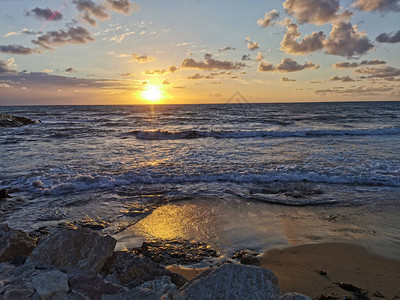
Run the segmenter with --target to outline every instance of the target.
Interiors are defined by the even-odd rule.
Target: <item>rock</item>
[[[21,255],[29,255],[36,246],[35,241],[24,232],[23,231],[9,228],[7,224],[0,224],[0,262],[12,261],[12,260]]]
[[[7,115],[0,114],[0,127],[19,127],[30,124],[34,124],[38,122],[36,121],[34,121],[28,118],[22,117],[17,116]]]
[[[1,299],[6,300],[16,300],[31,299],[31,296],[34,294],[35,290],[31,282],[22,278],[17,278],[11,285],[7,287]]]
[[[168,276],[175,285],[182,286],[187,280],[182,276],[171,272],[160,265],[145,257],[139,257],[130,252],[116,251],[113,255],[107,262],[104,267],[102,272],[106,275],[111,274],[123,284],[127,285],[131,288],[135,287],[147,281],[150,281],[162,276]]]
[[[98,273],[103,267],[106,262],[111,256],[116,244],[116,240],[109,236],[102,237],[95,232],[84,228],[70,231],[64,230],[54,234],[42,240],[32,253],[27,259],[37,265],[52,265],[62,267],[69,267],[76,268],[87,274],[93,275]]]
[[[101,300],[108,300],[115,299],[113,300],[122,299],[127,300],[136,299],[140,300],[145,299],[151,300],[155,299],[182,300],[184,299],[179,293],[176,286],[171,283],[170,277],[166,276],[163,276],[155,280],[146,282],[143,284],[123,294],[108,296],[102,296]]]
[[[309,297],[298,293],[288,293],[280,297],[280,300],[313,300]]]
[[[13,197],[9,195],[5,189],[0,189],[0,199],[11,198]]]
[[[240,259],[241,264],[247,265],[251,265],[260,266],[261,264],[261,257],[260,253],[257,252],[252,250],[244,249],[246,250],[241,250],[235,253],[232,257],[234,259]]]
[[[278,281],[274,274],[270,270],[253,266],[238,265],[232,264],[226,264],[214,270],[207,270],[187,283],[179,290],[186,299],[272,299],[280,299],[280,289],[277,285]]]
[[[49,271],[40,273],[32,278],[32,283],[35,288],[41,299],[47,299],[51,296],[57,293],[64,293],[69,291],[68,280],[68,276],[64,273],[57,270],[52,270],[54,271]]]
[[[69,284],[72,291],[77,294],[82,295],[87,298],[93,300],[101,300],[102,295],[109,294],[114,294],[123,293],[127,291],[121,286],[114,284],[103,279],[99,277],[91,277],[79,275],[74,277],[69,280]]]
[[[201,242],[192,242],[185,240],[180,241],[176,240],[159,240],[157,241],[152,241],[144,242],[141,247],[141,253],[145,256],[157,262],[170,265],[173,264],[184,264],[200,262],[206,258],[211,257],[217,257],[218,253],[205,243]]]

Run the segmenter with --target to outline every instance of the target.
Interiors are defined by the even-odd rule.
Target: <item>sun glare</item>
[[[141,91],[140,96],[146,101],[152,103],[157,103],[161,101],[164,97],[164,92],[159,85],[149,85],[145,90]]]

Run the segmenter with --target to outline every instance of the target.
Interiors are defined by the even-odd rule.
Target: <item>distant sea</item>
[[[195,202],[204,198],[217,202],[227,198],[252,203],[265,202],[265,210],[269,205],[298,206],[330,206],[353,207],[368,205],[377,210],[386,205],[400,208],[400,102],[256,104],[176,105],[144,106],[46,106],[0,107],[0,113],[23,116],[42,121],[37,124],[16,128],[0,128],[0,188],[14,189],[13,195],[25,199],[24,203],[7,212],[2,218],[12,226],[26,230],[89,217],[108,220],[115,231],[135,223],[157,207],[177,201]]]

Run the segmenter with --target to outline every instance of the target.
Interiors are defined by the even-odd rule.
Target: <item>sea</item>
[[[399,217],[400,199],[400,102],[376,102],[255,104],[239,103],[192,105],[86,106],[0,106],[0,113],[27,117],[41,122],[19,128],[0,128],[0,188],[12,191],[13,197],[24,200],[3,212],[2,221],[16,228],[31,231],[43,226],[56,226],[61,223],[85,219],[105,220],[111,224],[103,232],[116,235],[134,226],[164,207],[201,204],[208,211],[225,202],[224,209],[218,210],[221,219],[231,214],[230,222],[235,224],[237,213],[228,212],[233,208],[241,211],[253,206],[251,213],[247,211],[245,218],[253,218],[263,222],[268,218],[263,213],[279,210],[281,215],[293,217],[297,211],[309,212],[312,208],[323,207],[316,219],[329,218],[329,211],[341,211],[329,221],[341,220],[340,215],[347,211],[356,212],[367,208],[366,225],[370,215],[383,210],[390,211]],[[400,221],[394,224],[387,224],[384,231],[400,249]],[[196,228],[200,223],[209,224],[211,214],[204,214],[192,224],[187,224],[180,229],[189,227]],[[240,244],[247,243],[253,231],[246,229]],[[267,243],[258,241],[256,246],[262,248]],[[161,222],[154,214],[152,218],[154,223]],[[177,215],[171,218],[171,224],[181,216]],[[219,235],[227,234],[223,229]]]

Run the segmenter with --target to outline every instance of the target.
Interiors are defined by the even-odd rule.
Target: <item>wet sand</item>
[[[384,257],[371,252],[362,246],[346,243],[324,243],[318,244],[296,246],[283,249],[274,249],[266,252],[261,262],[262,266],[272,270],[278,278],[279,284],[283,294],[287,292],[297,292],[315,298],[324,295],[343,299],[345,297],[354,297],[353,293],[340,288],[336,283],[343,282],[365,290],[371,299],[400,299],[400,261]],[[167,268],[173,272],[181,274],[189,280],[199,275],[204,269],[187,268],[176,266],[171,266]],[[321,270],[327,275],[320,275]]]

